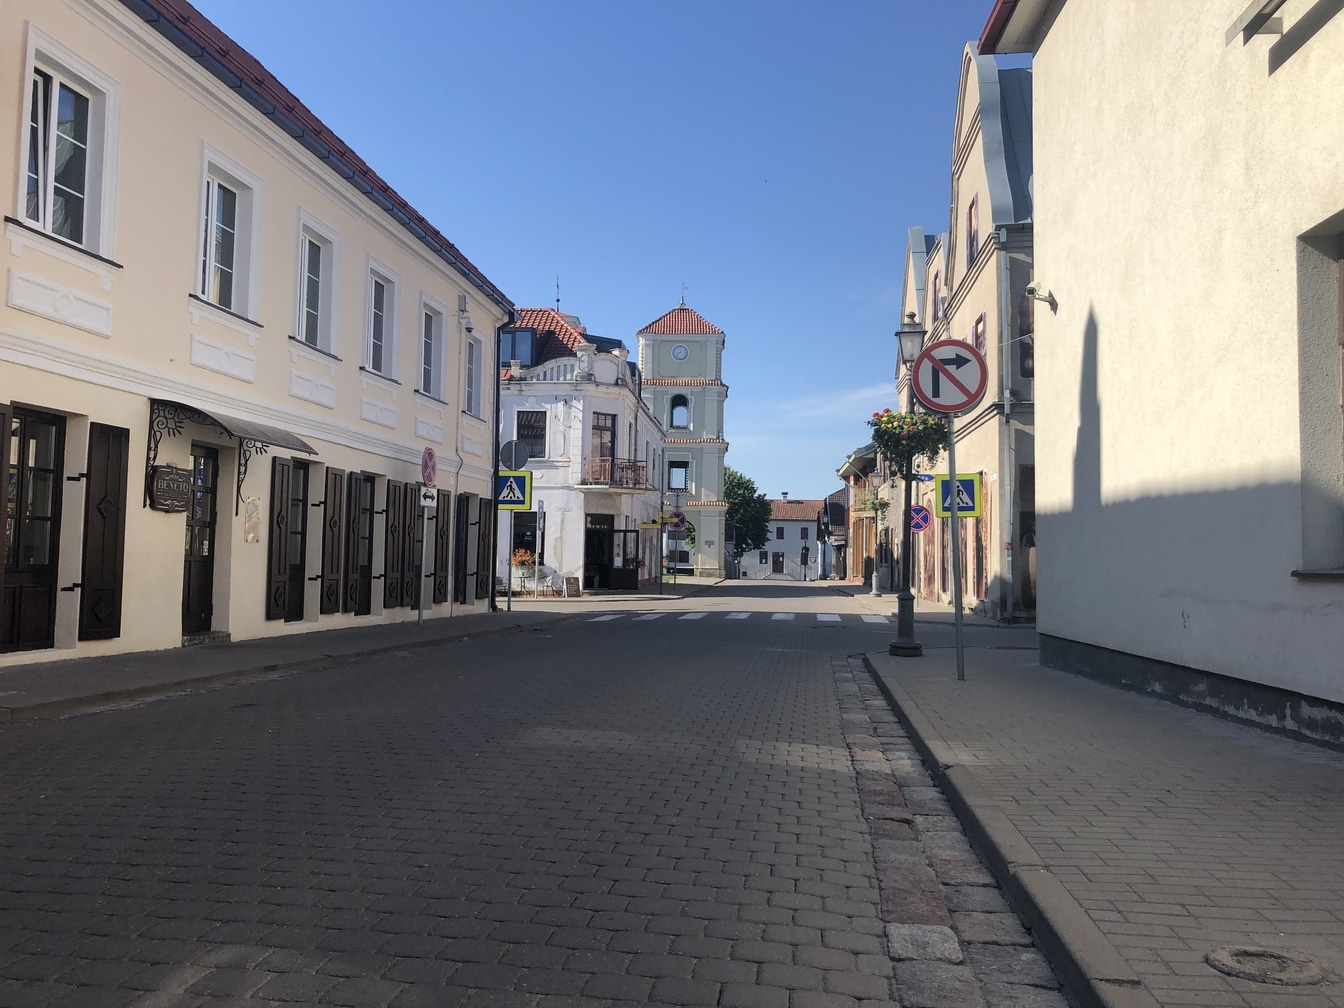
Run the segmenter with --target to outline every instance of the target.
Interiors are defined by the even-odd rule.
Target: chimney
[[[782,492],[781,496],[784,503],[787,503],[788,499],[788,492]]]

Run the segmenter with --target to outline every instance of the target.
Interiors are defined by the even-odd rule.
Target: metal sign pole
[[[965,680],[962,610],[962,584],[958,505],[959,489],[956,466],[953,415],[947,414],[949,480],[949,505],[953,577],[954,620],[957,681]]]
[[[512,544],[515,540],[514,531],[514,524],[516,520],[514,512],[509,511],[509,537],[508,542],[510,547],[506,552],[506,611],[511,612],[513,596],[512,587],[512,571],[513,565]]]
[[[417,624],[423,624],[425,603],[425,574],[428,568],[426,557],[426,550],[429,544],[428,527],[429,509],[422,504],[421,511],[422,538],[419,575],[417,590]]]

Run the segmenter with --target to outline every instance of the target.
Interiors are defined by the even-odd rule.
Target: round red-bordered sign
[[[917,399],[930,411],[947,414],[956,414],[972,408],[983,399],[987,386],[988,370],[984,356],[973,346],[960,340],[946,339],[931,344],[922,350],[912,368],[913,391]]]

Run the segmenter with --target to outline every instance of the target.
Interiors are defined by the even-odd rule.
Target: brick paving
[[[1129,966],[1156,1004],[1267,1008],[1344,1007],[1344,754],[1039,667],[1034,652],[978,647],[967,656],[967,682],[957,683],[948,642],[936,633],[925,659],[897,659],[874,653],[868,659],[930,724],[954,762],[964,766]],[[1281,987],[1227,977],[1204,963],[1206,952],[1228,945],[1252,945],[1302,953],[1325,970],[1326,984],[1305,987]]]

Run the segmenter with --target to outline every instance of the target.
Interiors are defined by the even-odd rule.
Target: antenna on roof
[[[555,300],[557,313],[559,313],[561,300],[560,297],[560,283],[558,275],[556,278],[556,298]]]
[[[682,293],[681,297],[680,306],[685,306],[685,292],[689,289],[687,284],[683,283],[681,286]]]

